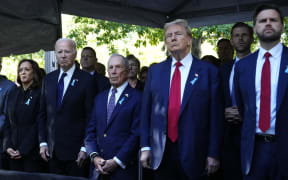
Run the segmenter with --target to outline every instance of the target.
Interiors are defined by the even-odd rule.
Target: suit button
[[[104,138],[108,136],[107,135],[105,132],[104,137]]]
[[[99,151],[104,152],[104,150],[102,149]]]

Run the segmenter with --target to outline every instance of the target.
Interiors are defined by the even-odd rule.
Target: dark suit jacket
[[[40,102],[40,98],[41,90],[40,88],[32,89],[27,90],[25,95],[22,87],[18,87],[11,91],[8,98],[7,110],[5,127],[4,134],[4,150],[7,150],[7,148],[12,148],[15,150],[19,150],[21,155],[25,157],[29,157],[33,159],[40,158],[39,154],[38,131],[38,118]]]
[[[0,153],[4,152],[3,151],[3,129],[6,119],[5,115],[7,107],[7,103],[8,95],[11,90],[17,86],[12,82],[8,80],[7,79],[5,76],[0,75]]]
[[[235,88],[236,98],[237,104],[240,114],[243,119],[242,129],[241,148],[241,153],[242,171],[244,174],[248,174],[250,170],[252,162],[253,157],[255,137],[256,125],[256,95],[255,84],[256,66],[259,50],[238,62],[235,68],[234,84]],[[280,67],[278,85],[277,91],[276,120],[276,127],[275,131],[276,135],[276,143],[277,159],[281,174],[287,176],[288,174],[288,164],[287,166],[288,158],[288,140],[287,142],[288,133],[287,128],[288,130],[288,96],[287,92],[288,78],[287,70],[288,62],[288,50],[285,46],[283,50]]]
[[[180,160],[183,168],[187,176],[191,178],[196,178],[204,174],[206,160],[208,156],[219,159],[220,153],[220,149],[222,138],[223,111],[218,70],[211,64],[197,59],[193,56],[193,60],[186,84],[182,101],[178,126],[178,142],[180,155],[178,154]],[[167,116],[169,97],[171,64],[173,60],[169,59],[161,63],[151,66],[146,83],[144,91],[141,116],[141,147],[152,147],[152,168],[157,170],[163,156],[167,134]]]
[[[110,83],[108,78],[100,74],[95,71],[94,70],[93,78],[95,82],[97,87],[96,88],[96,94],[97,94],[104,91],[105,90],[109,89],[110,87]]]
[[[88,73],[76,68],[63,98],[61,106],[59,110],[57,110],[56,99],[58,78],[60,70],[57,70],[52,72],[47,75],[44,80],[41,96],[39,129],[39,141],[48,143],[50,158],[54,155],[61,160],[75,160],[81,148],[84,144],[86,122],[90,119],[95,91],[94,89],[92,76]]]
[[[231,61],[229,61],[229,62],[223,65],[221,65],[219,70],[220,70],[222,86],[222,88],[224,95],[224,99],[225,99],[224,103],[225,107],[231,107],[232,105],[230,90],[230,77],[233,65],[235,62],[235,60]]]
[[[105,159],[110,159],[115,156],[123,163],[128,167],[137,165],[137,153],[139,145],[139,132],[141,97],[141,93],[136,90],[132,88],[128,85],[123,92],[120,97],[114,109],[108,124],[107,123],[107,106],[109,89],[105,91],[95,97],[95,101],[91,119],[87,128],[87,132],[85,142],[87,153],[90,154],[93,152],[97,152],[99,156]],[[113,179],[132,179],[128,176],[137,177],[137,171],[135,168],[134,171],[127,173],[126,176],[123,173],[116,177],[113,177]],[[120,167],[115,171],[122,170]],[[118,173],[113,173],[112,176],[117,174]]]

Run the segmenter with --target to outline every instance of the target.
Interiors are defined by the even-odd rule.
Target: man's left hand
[[[86,152],[82,151],[81,150],[78,154],[78,158],[77,158],[76,162],[78,166],[79,167],[83,167],[85,161],[87,157]]]
[[[210,157],[207,157],[206,170],[207,168],[207,175],[210,175],[215,173],[219,169],[220,163],[219,161],[214,158]]]
[[[104,166],[102,167],[105,172],[109,172],[109,173],[114,171],[117,167],[119,165],[112,159],[108,159],[110,160],[106,160],[106,162]]]

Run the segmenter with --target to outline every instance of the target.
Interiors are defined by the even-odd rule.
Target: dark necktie
[[[64,77],[68,74],[64,72],[65,73],[62,73],[61,77],[58,83],[57,90],[57,109],[59,109],[61,105],[63,96],[64,86]]]
[[[179,68],[182,64],[178,61],[176,64],[176,66],[172,79],[170,90],[169,102],[168,111],[168,136],[171,141],[174,142],[177,140],[178,136],[178,121],[180,112],[181,104],[181,74]]]
[[[107,107],[107,123],[108,123],[111,117],[113,111],[115,107],[115,94],[117,93],[117,89],[115,88],[113,88],[112,91],[112,93],[109,100]]]
[[[234,87],[234,77],[233,78],[232,76],[232,87],[231,96],[231,100],[232,106],[236,106],[235,90]],[[232,75],[234,76],[235,72],[235,66],[236,62],[235,62],[233,67],[234,71],[234,74]]]
[[[265,61],[262,69],[261,80],[261,86],[260,103],[260,107],[259,124],[259,128],[260,128],[262,132],[264,132],[270,128],[270,120],[271,116],[270,109],[271,88],[271,77],[269,57],[272,55],[268,52],[266,52],[264,56],[265,56]]]

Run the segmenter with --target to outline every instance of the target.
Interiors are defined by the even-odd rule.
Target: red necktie
[[[270,66],[269,57],[272,55],[268,52],[266,52],[264,56],[265,56],[265,62],[262,69],[261,80],[261,86],[260,103],[260,107],[259,124],[259,128],[260,128],[262,132],[264,132],[270,128],[270,120],[271,116],[270,111],[270,107],[271,89],[271,78],[270,74],[271,74],[270,70]]]
[[[178,61],[176,64],[176,66],[172,79],[170,90],[169,102],[168,111],[168,136],[171,141],[174,142],[177,140],[178,136],[178,121],[180,112],[181,104],[181,74],[179,70],[179,66],[183,65]]]

